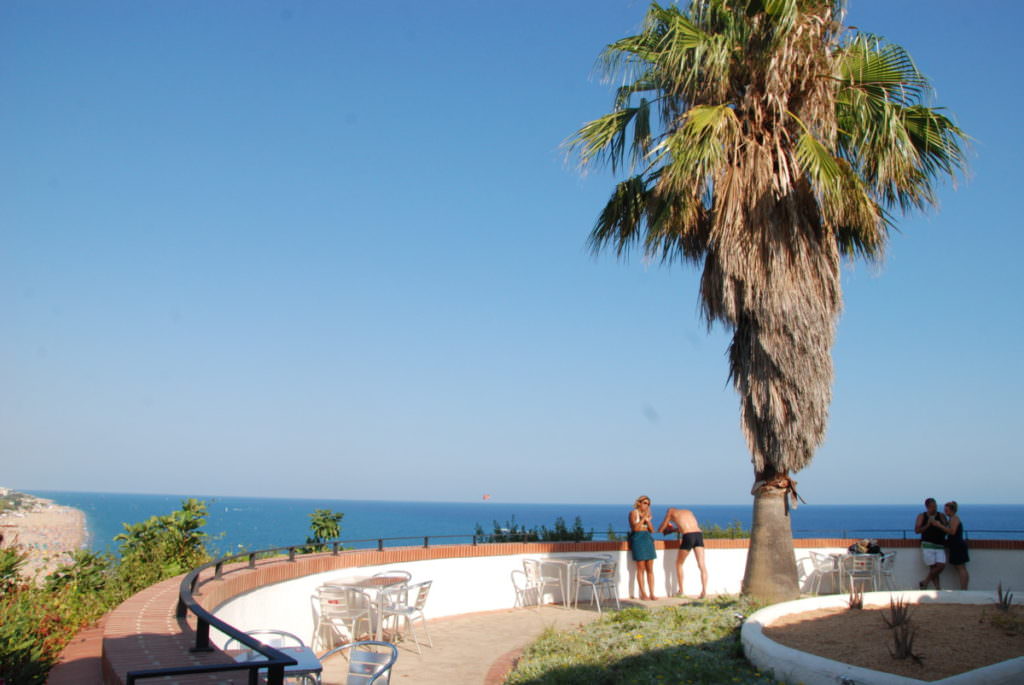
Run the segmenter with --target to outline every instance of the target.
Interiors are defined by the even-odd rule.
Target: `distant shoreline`
[[[22,568],[22,575],[27,578],[39,580],[71,560],[74,552],[87,547],[88,533],[85,513],[80,509],[59,505],[50,500],[0,487],[0,501],[13,506],[0,511],[0,533],[3,537],[2,546],[7,547],[17,546],[27,553],[27,562]]]

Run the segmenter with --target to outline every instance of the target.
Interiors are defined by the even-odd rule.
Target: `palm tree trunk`
[[[755,477],[758,484],[754,490],[753,521],[751,536],[742,588],[742,594],[773,603],[797,598],[799,594],[798,578],[792,539],[791,520],[788,514],[787,499],[790,493],[787,489],[766,484],[780,477],[772,471],[771,473],[758,473]]]

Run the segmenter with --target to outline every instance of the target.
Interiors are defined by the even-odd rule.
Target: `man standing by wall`
[[[694,552],[700,572],[702,588],[699,598],[705,598],[707,589],[707,572],[705,564],[705,552],[703,534],[692,511],[685,509],[670,508],[658,529],[660,533],[669,534],[676,532],[682,533],[682,538],[676,561],[676,571],[680,595],[684,593],[683,575],[683,565],[691,550]]]
[[[938,511],[935,498],[929,498],[924,501],[925,511],[918,514],[915,523],[915,533],[920,534],[923,560],[928,569],[928,574],[919,584],[920,589],[925,589],[929,583],[933,583],[936,590],[940,590],[940,575],[945,566],[946,559],[945,546],[946,535],[943,527],[949,524],[944,515]]]

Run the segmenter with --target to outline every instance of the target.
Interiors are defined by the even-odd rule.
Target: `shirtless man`
[[[682,539],[676,561],[676,570],[678,582],[679,593],[683,595],[683,565],[691,550],[693,550],[700,570],[702,589],[699,598],[705,598],[707,587],[707,572],[705,564],[705,553],[703,535],[695,517],[690,510],[673,508],[669,508],[664,519],[658,528],[659,532],[666,534],[682,532]]]

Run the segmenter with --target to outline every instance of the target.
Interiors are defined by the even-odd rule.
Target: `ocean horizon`
[[[309,533],[309,514],[320,508],[344,513],[340,538],[352,547],[373,547],[381,537],[390,546],[421,544],[424,536],[436,538],[433,544],[468,542],[479,524],[488,534],[496,525],[551,526],[559,516],[570,526],[578,515],[585,529],[603,540],[609,529],[623,534],[630,504],[518,503],[496,501],[442,502],[144,494],[27,490],[23,491],[85,512],[90,550],[116,552],[114,536],[124,531],[123,523],[136,523],[155,515],[164,515],[179,508],[182,500],[191,497],[207,502],[208,514],[204,530],[209,536],[208,547],[216,554],[301,544]],[[913,538],[914,517],[923,508],[918,504],[868,505],[803,504],[791,514],[794,537],[842,537]],[[960,513],[969,538],[1024,539],[1024,505],[960,504]],[[725,527],[737,521],[747,529],[751,525],[752,505],[690,505],[671,503],[653,506],[656,523],[669,505],[692,508],[703,528],[714,525]]]

